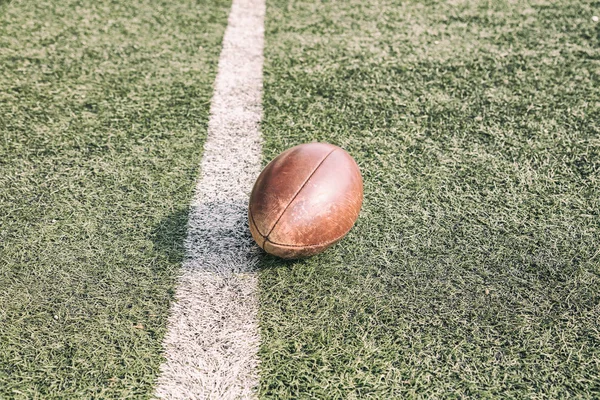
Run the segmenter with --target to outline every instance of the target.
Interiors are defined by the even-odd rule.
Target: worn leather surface
[[[258,177],[251,194],[249,208],[249,226],[255,241],[267,252],[285,258],[305,257],[319,253],[343,238],[354,224],[359,214],[363,198],[363,187],[361,174],[356,163],[348,153],[339,147],[324,143],[310,143],[294,147],[282,153],[269,164]]]

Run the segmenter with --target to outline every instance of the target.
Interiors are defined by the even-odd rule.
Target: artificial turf
[[[486,398],[599,398],[600,392],[600,27],[591,17],[600,14],[599,2],[586,0],[474,1],[268,1],[263,129],[266,162],[291,145],[315,140],[331,142],[347,149],[358,161],[365,180],[365,202],[357,225],[343,241],[322,255],[307,260],[287,262],[264,256],[260,271],[261,398]]]
[[[188,207],[197,174],[220,47],[229,9],[229,1],[177,0],[95,1],[89,0],[0,2],[0,398],[149,398],[161,359],[161,344],[175,277],[181,263]]]
[[[324,1],[268,1],[263,134],[266,161],[289,146],[312,140],[330,141],[347,149],[359,161],[365,180],[365,203],[359,223],[347,238],[328,252],[307,261],[284,262],[265,256],[261,262],[261,398],[380,398],[435,397],[592,398],[600,396],[600,212],[600,25],[590,17],[600,14],[597,1]],[[104,1],[0,1],[0,398],[108,398],[149,397],[157,373],[168,305],[181,259],[187,210],[200,156],[217,59],[228,10],[228,2]]]

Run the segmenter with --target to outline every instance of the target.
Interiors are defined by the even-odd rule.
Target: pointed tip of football
[[[363,183],[359,168],[353,158],[344,150],[331,144],[315,142],[296,146],[285,151],[268,164],[258,177],[251,193],[249,207],[249,224],[252,235],[257,244],[268,253],[284,258],[298,258],[311,256],[320,253],[343,238],[353,226],[359,214],[363,198]]]

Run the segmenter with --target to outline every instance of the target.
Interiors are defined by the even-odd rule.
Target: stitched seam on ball
[[[257,225],[255,222],[251,208],[249,209],[250,221],[258,233],[263,239],[263,242],[261,246],[259,243],[259,246],[263,249],[264,249],[267,239],[267,237],[259,230]]]
[[[255,228],[258,233],[264,238],[266,238],[266,236],[261,232],[256,223],[254,219],[253,214],[251,210],[252,209],[249,209],[249,213],[251,222],[252,224]]]
[[[301,186],[281,213],[265,238],[267,240],[289,207],[300,193],[312,177],[317,171],[320,167],[331,154],[337,150],[337,148],[332,149],[319,163],[315,168],[309,175],[305,181]]]
[[[299,248],[309,248],[322,246],[331,244],[336,242],[340,240],[345,236],[346,236],[349,231],[344,234],[332,240],[316,244],[308,245],[297,245],[278,243],[272,241],[267,238],[266,238],[265,242],[269,242],[269,243],[274,245],[281,246]]]

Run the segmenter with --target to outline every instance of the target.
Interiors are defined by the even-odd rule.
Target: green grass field
[[[282,261],[265,255],[260,259],[261,399],[537,398],[600,398],[600,24],[591,18],[600,14],[600,2],[588,0],[267,1],[263,131],[265,163],[290,146],[318,139],[342,146],[356,158],[364,174],[365,200],[359,221],[348,237],[324,254],[303,261]],[[198,171],[222,36],[231,2],[223,0],[48,1],[0,0],[0,399],[148,398],[153,394],[176,276],[181,264],[188,209]]]
[[[266,257],[261,274],[262,398],[396,398],[487,397],[530,398],[600,397],[600,26],[591,19],[600,12],[597,1],[341,1],[321,2],[272,0],[268,3],[263,134],[266,139],[265,160],[294,144],[315,140],[332,142],[347,149],[361,165],[365,182],[365,201],[361,218],[352,233],[333,250],[306,261],[284,263]]]
[[[0,398],[136,398],[150,394],[161,360],[161,344],[176,271],[181,263],[187,211],[198,170],[218,56],[229,9],[229,1],[56,1],[14,1],[5,6],[0,18]]]

